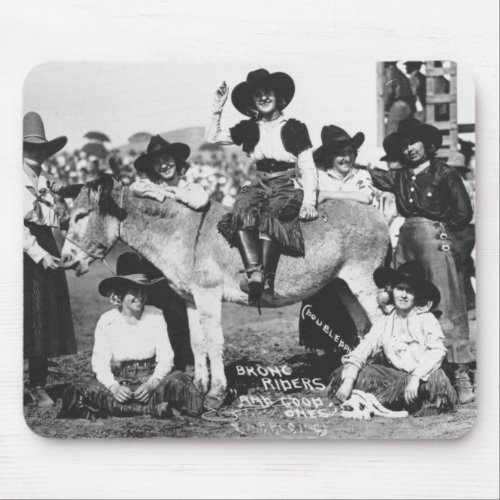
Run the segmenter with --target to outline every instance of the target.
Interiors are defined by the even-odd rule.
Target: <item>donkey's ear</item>
[[[72,198],[72,199],[76,198],[79,194],[84,184],[73,184],[75,185],[71,185],[60,188],[60,189],[57,194],[62,197],[65,198]]]

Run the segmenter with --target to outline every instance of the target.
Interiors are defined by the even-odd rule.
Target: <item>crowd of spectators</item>
[[[245,161],[236,154],[227,154],[223,151],[216,151],[211,153],[201,152],[193,157],[189,162],[190,168],[186,168],[184,174],[189,181],[198,183],[203,186],[212,198],[226,206],[231,208],[237,193],[243,184],[249,181],[251,177],[250,161]],[[104,173],[110,173],[126,185],[130,184],[140,177],[132,165],[139,154],[132,150],[125,153],[113,149],[105,159],[86,154],[83,150],[77,150],[72,153],[63,152],[49,159],[46,165],[48,174],[64,185],[84,183],[97,178]]]

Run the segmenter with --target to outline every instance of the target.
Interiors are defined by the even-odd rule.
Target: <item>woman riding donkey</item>
[[[370,171],[375,187],[394,193],[398,212],[407,219],[401,227],[394,259],[396,267],[410,260],[417,260],[422,263],[426,277],[438,285],[442,295],[442,314],[440,321],[445,337],[448,350],[447,360],[453,367],[453,381],[460,403],[467,403],[474,399],[468,372],[468,364],[476,361],[470,349],[468,317],[462,278],[457,267],[458,256],[452,231],[467,226],[473,215],[470,200],[459,173],[434,156],[442,143],[442,136],[437,128],[412,119],[403,122],[399,130],[387,136],[384,141],[384,149],[389,153],[397,152],[402,168],[397,170],[374,169]]]
[[[440,293],[437,287],[423,278],[424,270],[420,263],[409,261],[396,270],[384,267],[378,268],[374,273],[374,281],[379,288],[384,288],[389,291],[394,307],[392,311],[376,320],[370,331],[356,348],[342,360],[344,366],[335,370],[330,385],[330,393],[343,403],[349,399],[354,388],[374,394],[384,406],[394,410],[406,410],[412,413],[420,411],[444,412],[452,410],[456,404],[457,396],[447,376],[441,368],[441,364],[446,355],[444,336],[438,321],[432,311],[440,302]],[[386,362],[367,364],[367,361],[382,353],[385,357]]]
[[[190,154],[190,149],[188,145],[183,143],[170,143],[157,134],[151,138],[146,151],[137,158],[134,164],[136,170],[144,177],[134,182],[130,187],[135,196],[153,199],[163,203],[167,198],[174,199],[197,211],[205,209],[209,203],[209,197],[202,186],[187,182],[184,177],[185,172],[190,166],[187,160]],[[148,303],[162,309],[167,324],[169,336],[175,355],[175,365],[177,369],[183,370],[193,365],[193,354],[191,350],[188,319],[185,301],[173,292],[166,281],[162,280],[150,295]],[[148,261],[144,260],[148,277],[153,278],[161,277],[162,273]]]
[[[167,326],[160,310],[146,304],[148,293],[158,283],[166,278],[161,277],[152,280],[147,277],[143,262],[137,254],[130,252],[119,255],[116,276],[104,279],[99,285],[99,293],[108,298],[115,307],[101,316],[96,326],[92,365],[97,381],[77,383],[66,389],[59,418],[105,418],[111,416],[149,415],[159,418],[171,417],[176,410],[195,415],[201,412],[203,396],[194,386],[189,376],[179,371],[172,371],[174,364],[174,354],[168,339]]]
[[[310,349],[322,349],[335,358],[333,362],[339,362],[339,358],[335,353],[345,353],[345,349],[354,347],[358,342],[358,335],[363,335],[368,331],[369,325],[368,318],[344,282],[340,280],[334,280],[315,295],[302,303],[302,311],[310,311],[311,315],[300,314],[299,331],[300,344]],[[367,170],[356,164],[358,152],[365,139],[363,132],[358,132],[351,137],[344,129],[335,125],[323,126],[321,133],[322,145],[316,149],[313,156],[318,169],[318,204],[331,200],[351,200],[368,205],[373,202],[374,192],[371,177]],[[324,324],[330,325],[334,331],[334,335],[325,332]],[[320,319],[320,323],[311,320],[312,316]],[[336,344],[332,339],[339,339]],[[345,346],[342,350],[339,346]]]
[[[316,200],[317,175],[312,155],[312,147],[306,125],[297,120],[286,117],[282,111],[291,101],[295,92],[294,80],[287,74],[282,72],[270,73],[263,68],[249,73],[246,80],[235,87],[231,94],[232,103],[238,111],[249,117],[228,130],[222,130],[220,122],[223,108],[230,91],[224,81],[216,92],[212,113],[212,119],[207,132],[206,142],[226,145],[235,144],[241,146],[256,164],[257,180],[242,188],[237,197],[231,213],[226,214],[219,222],[218,229],[231,245],[238,248],[245,268],[247,279],[240,284],[241,289],[250,295],[250,300],[259,303],[262,293],[274,295],[274,279],[281,253],[292,256],[305,256],[304,242],[298,219],[306,221],[317,219]],[[301,175],[303,190],[297,188],[295,182],[297,165]]]

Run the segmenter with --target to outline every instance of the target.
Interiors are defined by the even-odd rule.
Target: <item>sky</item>
[[[45,63],[32,69],[25,80],[23,110],[40,112],[45,124],[46,134],[49,139],[62,135],[68,136],[67,149],[72,150],[82,146],[86,141],[83,137],[86,132],[96,129],[110,136],[112,146],[122,146],[133,133],[144,131],[154,134],[191,126],[205,126],[209,118],[214,92],[224,79],[231,88],[245,79],[248,72],[257,68],[246,63],[235,64],[109,63]],[[286,109],[286,114],[307,124],[314,147],[321,145],[320,132],[323,125],[332,124],[340,126],[352,135],[359,131],[365,132],[366,140],[359,153],[359,162],[372,162],[380,157],[381,149],[377,144],[376,64],[278,64],[274,67],[266,67],[271,71],[285,71],[293,77],[296,87],[294,99]],[[469,72],[458,68],[458,111],[459,123],[475,123],[474,99],[474,84]],[[230,126],[245,118],[236,111],[228,99],[223,115],[223,124]]]

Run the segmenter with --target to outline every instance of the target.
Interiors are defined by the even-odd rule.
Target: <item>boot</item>
[[[240,288],[249,295],[252,300],[260,301],[262,293],[264,277],[262,268],[261,247],[258,234],[252,231],[246,231],[242,230],[237,232],[236,245],[240,253],[248,280],[243,280],[240,284]]]
[[[48,394],[43,386],[37,386],[33,387],[30,393],[34,403],[39,407],[46,408],[51,407],[55,405],[55,403],[52,399]]]
[[[262,248],[263,256],[264,280],[264,293],[270,298],[274,297],[274,284],[276,272],[281,253],[281,245],[274,240],[263,240],[263,244]]]
[[[463,365],[460,364],[454,371],[454,387],[457,393],[458,399],[460,404],[464,404],[472,402],[475,398],[469,376],[467,372],[467,368]]]

